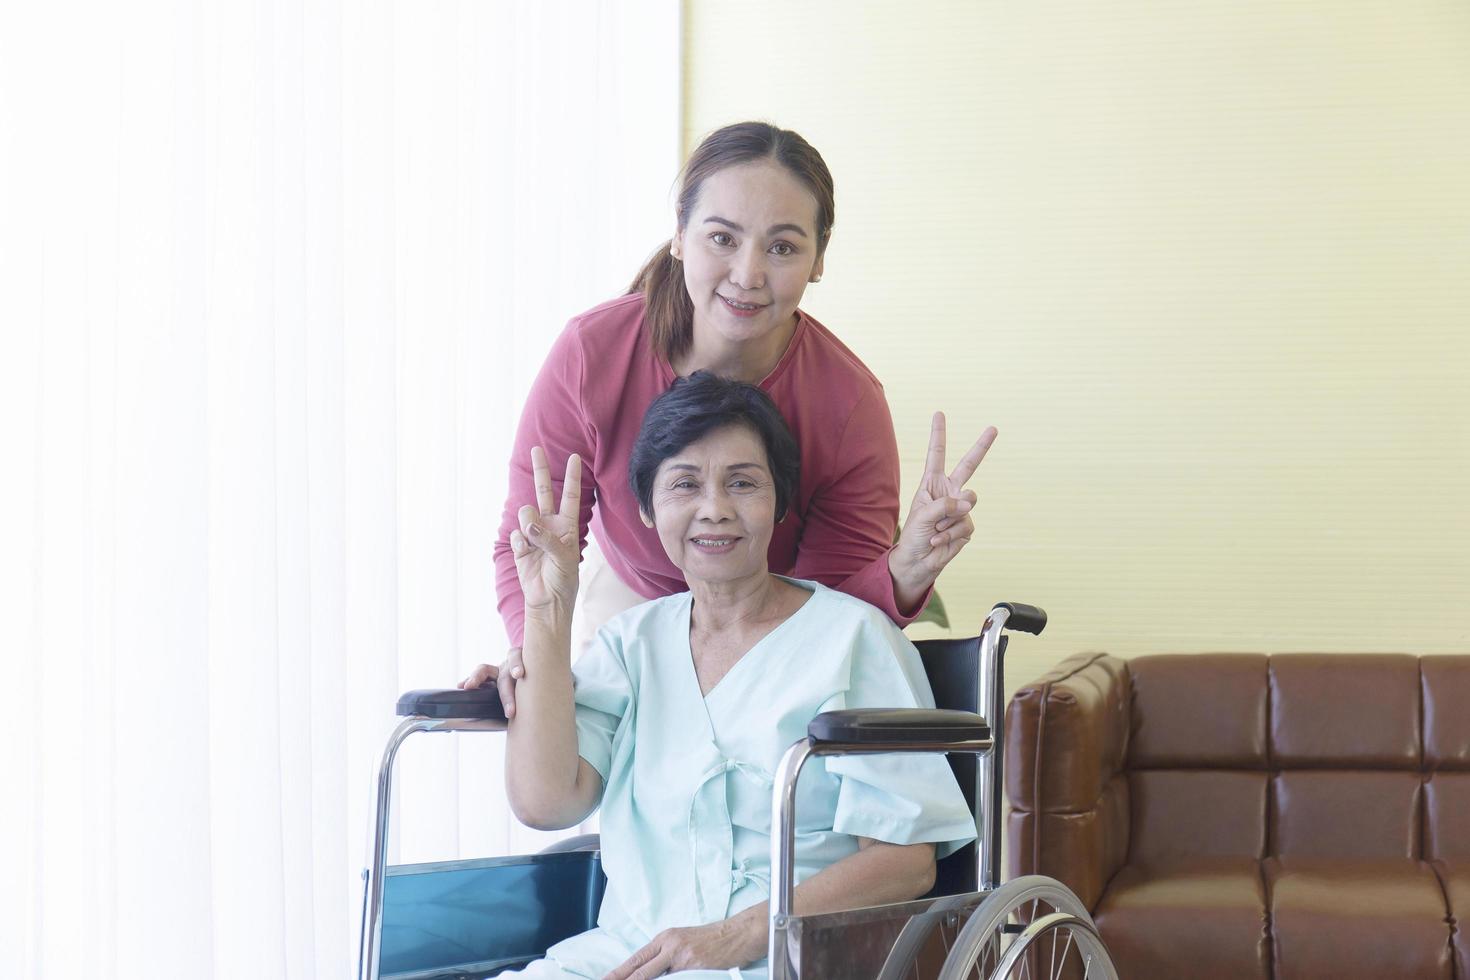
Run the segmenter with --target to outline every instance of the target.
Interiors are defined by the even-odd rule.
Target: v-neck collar
[[[702,692],[694,663],[690,635],[692,623],[693,596],[690,592],[682,632],[682,659],[687,678],[703,704],[707,707],[734,674],[743,669],[745,664],[760,655],[784,633],[788,631],[791,623],[803,615],[816,599],[821,586],[777,574],[776,577],[810,593],[802,605],[783,621],[749,648],[726,672],[707,693]],[[711,730],[714,722],[710,718]]]
[[[796,311],[797,323],[794,331],[777,363],[766,376],[755,385],[764,390],[769,390],[776,380],[787,371],[794,357],[800,341],[808,328],[809,316],[799,308]],[[656,356],[655,362],[665,388],[671,387],[678,376],[669,361],[661,356]]]

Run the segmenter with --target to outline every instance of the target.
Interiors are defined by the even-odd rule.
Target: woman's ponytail
[[[649,259],[635,277],[628,290],[629,294],[641,292],[645,298],[644,322],[649,331],[654,352],[671,364],[687,351],[692,341],[692,326],[693,308],[684,280],[682,262],[671,254],[671,241],[663,244]]]

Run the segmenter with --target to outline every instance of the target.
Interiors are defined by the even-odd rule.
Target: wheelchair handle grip
[[[443,719],[507,720],[497,687],[490,685],[471,689],[420,689],[407,692],[400,697],[396,706],[396,714],[401,717],[420,716]]]
[[[1047,613],[1039,607],[1021,603],[1007,602],[996,603],[996,608],[1003,608],[1008,611],[1009,616],[1005,624],[1006,628],[1033,634],[1040,634],[1046,626],[1047,620]]]

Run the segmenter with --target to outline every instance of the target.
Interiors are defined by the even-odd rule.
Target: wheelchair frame
[[[1004,724],[989,725],[989,737],[947,741],[899,742],[826,742],[810,738],[799,740],[786,750],[776,772],[772,797],[771,836],[772,882],[768,947],[768,966],[771,980],[785,980],[798,972],[787,956],[787,932],[793,920],[795,848],[795,800],[797,781],[806,762],[816,756],[905,752],[971,753],[977,755],[977,809],[976,860],[979,891],[991,892],[1000,879],[1000,824],[1003,771]],[[1020,627],[1039,634],[1046,622],[1045,613],[1037,608],[1002,602],[993,607],[982,629],[980,641],[979,692],[976,699],[983,719],[1004,718],[1003,663],[1005,627],[1018,608],[1022,611]]]
[[[863,950],[867,957],[886,956],[879,980],[907,976],[907,957],[915,955],[940,921],[955,928],[963,916],[970,916],[964,931],[975,949],[1000,933],[1017,937],[1003,955],[998,944],[994,953],[1006,968],[1014,965],[1032,943],[1049,932],[1063,930],[1097,959],[1103,976],[1115,977],[1089,913],[1069,890],[1053,880],[1032,876],[999,886],[1004,736],[1003,662],[1007,627],[1039,634],[1047,622],[1044,610],[1015,603],[999,603],[992,608],[979,635],[978,712],[947,712],[950,737],[934,737],[932,728],[906,729],[901,721],[888,728],[880,723],[904,713],[876,709],[828,713],[813,720],[807,737],[794,742],[783,755],[774,778],[771,809],[771,883],[768,964],[770,980],[794,980],[802,975],[802,963],[790,957],[794,946],[806,960],[813,944],[801,939],[858,927],[871,934],[896,932],[890,952]],[[970,753],[976,756],[975,803],[976,829],[975,877],[979,891],[805,917],[793,915],[796,785],[806,761],[819,756],[896,752]],[[378,767],[370,868],[363,871],[364,892],[357,980],[380,980],[385,882],[393,767],[399,748],[408,736],[419,731],[506,731],[502,710],[494,688],[473,690],[413,691],[399,699],[398,713],[410,715],[392,731]],[[857,714],[879,722],[876,736],[866,730],[846,738],[826,738],[818,731],[820,720]],[[809,976],[848,975],[846,964],[809,967]],[[1010,901],[1031,903],[1030,924],[1007,925],[1023,909]],[[967,976],[976,958],[972,955],[962,974],[947,964],[941,977]]]

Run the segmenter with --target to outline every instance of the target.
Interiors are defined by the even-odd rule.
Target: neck
[[[690,349],[673,365],[676,375],[687,376],[698,370],[706,370],[721,377],[756,384],[765,379],[780,361],[795,334],[798,318],[794,313],[789,322],[780,329],[749,341],[739,342],[728,341],[713,330],[700,328],[697,322],[693,327]]]
[[[778,593],[776,578],[763,570],[750,576],[730,581],[714,582],[694,581],[689,583],[693,601],[691,625],[699,631],[716,631],[726,629],[737,623],[760,620],[764,612],[772,606]]]

